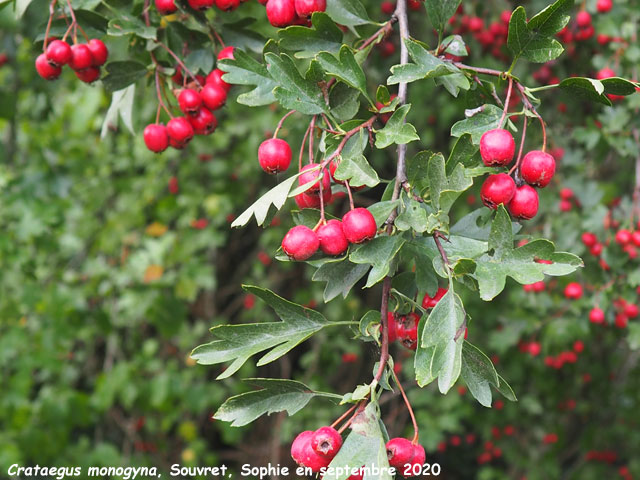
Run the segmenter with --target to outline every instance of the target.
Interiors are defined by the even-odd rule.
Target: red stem
[[[504,103],[504,107],[502,115],[500,119],[499,126],[499,128],[502,128],[503,123],[505,120],[507,113],[510,101],[511,94],[512,94],[513,79],[510,75],[508,86],[506,98]]]
[[[45,37],[43,47],[43,52],[45,52],[47,47],[50,30],[52,24],[53,16],[55,12],[55,6],[57,2],[57,0],[53,0],[50,2],[49,9],[49,17],[45,33]]]
[[[155,74],[155,79],[156,91],[159,104],[165,111],[169,116],[171,118],[173,118],[173,116],[167,107],[163,100],[160,87],[160,81],[158,68],[156,65]],[[159,109],[158,111],[158,115],[156,121],[156,123],[158,123],[159,117]]]
[[[178,56],[167,46],[163,42],[156,40],[157,43],[166,51],[173,57],[176,62],[183,70],[198,86],[202,86],[196,77],[186,66]]]
[[[412,440],[412,444],[415,445],[418,443],[419,437],[419,430],[413,409],[399,380],[394,370],[391,369],[392,374],[395,381],[399,389],[405,403],[411,419],[413,425],[414,431],[414,435]]]
[[[315,122],[316,116],[314,115],[311,120],[309,128],[309,132],[308,155],[308,161],[309,163],[313,163],[314,157],[313,150],[314,138]],[[322,201],[322,193],[320,194],[321,198],[321,203]]]
[[[285,114],[280,120],[275,130],[272,138],[277,138],[277,135],[283,124],[286,119],[291,115],[296,112],[295,110],[291,110]]]
[[[350,210],[353,210],[354,208],[354,203],[352,193],[349,184],[348,180],[347,179],[344,183],[346,188],[349,200],[350,206]]]
[[[299,157],[298,167],[298,171],[302,171],[302,161],[305,147],[308,135],[309,135],[311,125],[310,123],[303,137],[303,138],[300,150]]]
[[[528,119],[527,118],[525,114],[524,119],[524,121],[522,135],[517,158],[515,165],[509,170],[509,175],[511,175],[519,166],[521,161],[526,135]]]

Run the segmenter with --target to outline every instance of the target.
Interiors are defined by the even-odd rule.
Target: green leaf
[[[422,203],[410,198],[405,201],[405,206],[395,220],[394,225],[401,231],[405,231],[411,229],[419,233],[422,233],[426,231],[428,226],[427,221],[427,212]]]
[[[447,25],[449,19],[453,16],[461,2],[461,0],[426,0],[426,8],[428,16],[433,26],[441,36]],[[442,43],[446,45],[446,42]]]
[[[497,388],[500,393],[506,398],[510,401],[515,402],[518,400],[512,388],[511,387],[502,376],[498,374],[499,385]]]
[[[479,144],[481,136],[487,131],[496,128],[500,127],[500,119],[502,115],[502,110],[496,106],[491,104],[485,104],[477,111],[467,118],[459,121],[454,124],[451,129],[451,136],[460,137],[465,134],[470,134],[472,139],[473,144]]]
[[[326,13],[338,24],[350,27],[371,23],[365,8],[359,0],[327,0]]]
[[[330,326],[339,325],[339,322],[331,322],[318,312],[288,301],[267,289],[248,285],[243,287],[247,292],[255,295],[271,306],[282,321],[248,324],[222,325],[211,328],[211,332],[217,339],[213,341],[197,347],[190,356],[200,364],[208,365],[226,362],[232,362],[224,372],[219,375],[216,379],[223,379],[231,376],[251,357],[266,350],[270,350],[257,361],[257,366],[265,365],[283,356],[296,346],[324,328]]]
[[[327,14],[323,12],[315,12],[312,16],[312,27],[292,26],[278,31],[278,35],[280,39],[279,44],[284,49],[298,52],[294,55],[298,58],[307,58],[314,57],[320,51],[335,53],[339,52],[342,45],[343,34],[339,27],[335,24]]]
[[[107,29],[107,34],[111,36],[121,36],[133,34],[138,37],[149,40],[155,40],[157,35],[156,28],[146,26],[144,22],[138,18],[125,15],[122,15],[118,18],[114,18],[109,21]]]
[[[123,89],[113,92],[111,104],[105,116],[101,131],[101,138],[104,139],[108,133],[110,129],[116,129],[119,117],[132,134],[134,134],[132,116],[135,94],[135,83]]]
[[[414,40],[407,38],[404,42],[414,63],[402,65],[396,65],[391,68],[392,75],[387,79],[387,85],[397,84],[401,82],[405,82],[409,83],[419,80],[453,74],[462,72],[449,62],[445,62],[432,54],[428,50],[424,45]]]
[[[440,85],[444,86],[447,91],[453,96],[457,98],[460,90],[470,90],[471,85],[468,79],[465,74],[461,73],[455,73],[445,76],[441,76],[434,78],[436,85]]]
[[[451,35],[442,40],[442,46],[444,46],[444,53],[446,53],[457,56],[467,56],[468,54],[467,48],[465,43],[463,39],[460,35]]]
[[[637,85],[630,81],[623,78],[617,77],[612,77],[601,80],[606,94],[618,95],[627,96],[636,93],[636,89]]]
[[[497,388],[500,383],[498,379],[498,375],[493,364],[489,358],[475,346],[465,341],[463,346],[462,355],[462,366],[461,375],[471,393],[481,405],[490,408],[492,401],[491,385]]]
[[[291,58],[285,54],[277,55],[273,53],[266,53],[265,58],[268,72],[278,85],[273,92],[276,98],[284,108],[297,110],[301,113],[311,115],[323,113],[327,113],[327,107],[324,101],[323,95],[318,85],[303,78]]]
[[[189,55],[185,58],[184,63],[191,72],[195,73],[199,71],[203,73],[208,74],[213,69],[214,63],[214,59],[213,52],[208,49],[196,49],[189,53]]]
[[[287,199],[290,191],[295,181],[300,174],[299,173],[283,181],[263,195],[240,215],[235,219],[231,225],[232,228],[240,227],[246,225],[254,215],[258,225],[262,225],[266,220],[269,210],[272,204],[278,210],[283,206]]]
[[[372,188],[379,184],[380,180],[376,171],[371,166],[363,155],[359,155],[354,157],[348,158],[341,160],[339,165],[334,174],[334,177],[338,180],[348,180],[350,186],[357,187],[365,185],[368,187]]]
[[[147,75],[147,70],[146,66],[138,62],[132,61],[118,61],[107,64],[105,68],[108,74],[101,80],[106,90],[110,92],[121,90]]]
[[[372,467],[377,467],[380,473],[376,475],[366,474],[363,480],[393,480],[392,476],[388,473],[389,467],[386,449],[386,441],[380,426],[380,419],[379,408],[376,402],[370,402],[364,410],[356,416],[350,426],[352,432],[348,435],[338,453],[331,462],[327,471],[323,476],[323,480],[346,480],[353,472],[346,469],[358,469],[363,466]]]
[[[428,169],[429,160],[433,154],[428,151],[422,151],[417,154],[407,162],[407,179],[410,185],[418,191],[421,197],[424,193],[429,186]]]
[[[316,57],[320,64],[327,74],[335,77],[339,80],[358,90],[373,107],[375,105],[373,101],[369,96],[367,89],[366,77],[361,67],[357,62],[351,49],[347,46],[343,45],[339,52],[339,59],[327,52],[320,52]]]
[[[399,204],[399,200],[388,200],[375,203],[367,208],[374,217],[376,221],[376,225],[380,228],[383,224],[388,219],[392,212]]]
[[[357,114],[360,107],[359,97],[360,93],[358,90],[351,88],[347,85],[345,83],[337,82],[331,90],[329,96],[329,100],[331,113],[338,121],[343,122],[351,119]]]
[[[286,411],[290,417],[306,406],[312,398],[319,396],[339,399],[341,396],[314,391],[304,384],[293,380],[258,378],[242,379],[260,388],[260,390],[246,392],[229,398],[222,404],[212,418],[227,422],[231,422],[231,426],[236,427],[247,425],[263,415]]]
[[[527,29],[540,35],[549,37],[554,35],[563,29],[570,22],[570,16],[569,14],[574,3],[574,0],[559,0],[545,8],[529,20]]]
[[[356,264],[351,262],[346,258],[340,261],[324,263],[314,274],[312,278],[313,281],[326,281],[327,283],[324,292],[324,298],[325,304],[339,295],[341,295],[345,298],[356,283],[366,274],[369,269],[369,265],[365,264]]]
[[[478,282],[482,300],[490,301],[504,289],[507,275],[522,284],[529,284],[543,280],[545,274],[555,276],[566,275],[583,266],[581,259],[573,254],[562,252],[555,252],[555,247],[550,241],[542,239],[534,240],[514,250],[513,245],[513,238],[511,221],[504,207],[500,206],[493,221],[488,244],[491,254],[487,253],[476,259],[477,266],[474,276]],[[537,263],[535,259],[552,260],[552,264]]]
[[[383,129],[379,130],[376,134],[376,148],[382,149],[392,144],[406,144],[419,139],[414,126],[404,122],[411,105],[409,104],[402,106],[394,112]]]
[[[228,82],[235,85],[248,85],[255,86],[254,90],[240,94],[237,99],[238,103],[250,106],[258,106],[265,105],[275,102],[275,97],[273,93],[276,83],[269,74],[265,66],[255,60],[244,51],[237,49],[234,52],[234,59],[224,59],[218,62],[218,68],[226,72],[223,79]]]
[[[361,264],[369,264],[373,267],[369,274],[365,288],[369,288],[379,282],[389,273],[392,261],[399,251],[405,242],[404,238],[398,235],[392,236],[381,236],[377,237],[355,249],[349,256],[349,260],[354,263]]]
[[[478,146],[474,145],[470,134],[464,134],[458,138],[446,162],[447,171],[449,172],[453,170],[457,164],[461,164],[466,167],[476,166],[481,163],[476,155],[479,151]]]
[[[432,155],[429,161],[428,168],[428,175],[430,187],[430,195],[432,204],[436,210],[448,213],[453,204],[460,194],[469,188],[473,185],[473,180],[465,174],[465,167],[461,164],[457,164],[450,176],[446,176],[445,161],[441,153]]]
[[[560,88],[573,96],[574,95],[579,98],[592,101],[606,105],[611,106],[611,102],[604,94],[604,86],[601,81],[594,79],[579,77],[573,77],[564,79],[560,82],[559,87]]]

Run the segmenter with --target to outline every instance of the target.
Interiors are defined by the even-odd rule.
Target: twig
[[[528,119],[526,115],[523,115],[524,119],[522,135],[517,158],[516,162],[513,167],[509,171],[509,175],[510,175],[517,170],[521,162],[523,150],[525,142],[527,127]]]
[[[503,110],[501,118],[500,117],[499,127],[502,127],[503,123],[505,120],[507,113],[510,101],[510,99],[512,92],[513,81],[513,77],[510,76],[509,79],[508,87]]]
[[[291,115],[297,111],[295,110],[291,110],[285,114],[279,121],[275,130],[272,138],[277,138],[277,135],[279,131],[283,125],[284,121]]]
[[[415,416],[412,407],[402,386],[394,370],[391,369],[393,377],[399,389],[405,403],[413,425],[414,431],[414,436],[412,440],[412,444],[417,444],[419,439],[419,430]]]
[[[50,2],[49,9],[49,17],[46,28],[44,41],[43,48],[43,52],[46,51],[47,46],[49,37],[50,29],[52,24],[53,16],[55,12],[55,6],[57,2],[57,0],[53,0]]]
[[[447,255],[440,241],[441,238],[448,242],[449,242],[448,238],[438,230],[433,231],[433,238],[445,266],[450,268],[450,263]]]

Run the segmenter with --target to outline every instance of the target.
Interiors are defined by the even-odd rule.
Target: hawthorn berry
[[[295,196],[294,199],[299,208],[320,208],[320,193],[315,193],[309,194],[305,192]],[[327,205],[332,202],[332,196],[331,189],[329,188],[322,191],[322,199],[324,204]]]
[[[169,139],[166,127],[161,124],[151,124],[144,128],[143,136],[146,147],[153,152],[158,153],[162,152],[168,148],[169,144]]]
[[[600,324],[604,323],[605,319],[605,315],[603,311],[599,308],[595,307],[590,311],[589,316],[589,318],[590,322],[596,324]]]
[[[613,5],[613,0],[598,0],[596,4],[596,8],[599,13],[606,13],[610,11],[612,9]]]
[[[515,218],[527,220],[533,218],[537,214],[539,203],[538,194],[534,188],[528,185],[524,185],[520,187],[517,187],[513,197],[507,206],[509,211]]]
[[[267,19],[272,26],[280,28],[290,25],[296,20],[296,13],[294,0],[268,0],[266,6]]]
[[[395,313],[391,312],[387,312],[387,317],[388,339],[389,343],[393,343],[397,338],[397,330],[398,322]]]
[[[319,191],[322,183],[322,190],[330,188],[330,175],[326,169],[322,169],[322,179],[318,180],[320,173],[319,164],[315,163],[311,163],[302,167],[298,181],[300,186],[313,182],[313,183],[306,191],[310,193]]]
[[[386,15],[392,15],[395,10],[395,3],[390,1],[383,1],[381,4],[381,12]]]
[[[85,44],[78,44],[71,46],[71,55],[70,59],[68,63],[72,70],[78,71],[86,69],[92,67],[94,61],[90,48]]]
[[[564,296],[568,299],[576,300],[580,299],[583,295],[583,287],[579,283],[575,282],[571,282],[565,287],[564,292]]]
[[[169,143],[173,148],[180,149],[184,148],[191,140],[193,138],[194,132],[193,128],[189,122],[185,117],[175,117],[168,122],[166,127],[169,139]]]
[[[332,427],[328,426],[318,428],[311,437],[311,445],[314,451],[319,455],[326,458],[331,459],[338,453],[342,445],[342,438],[339,432]]]
[[[315,12],[324,12],[326,9],[326,0],[294,0],[294,5],[296,13],[298,17],[305,18],[309,17]]]
[[[411,314],[399,318],[396,327],[396,334],[397,338],[402,344],[402,345],[411,350],[416,350],[417,346],[417,333],[420,317],[415,313],[409,313]]]
[[[618,328],[626,328],[628,323],[628,317],[622,313],[620,313],[615,316],[614,323],[614,325]]]
[[[407,7],[411,10],[413,11],[417,11],[421,9],[423,5],[423,0],[407,0]]]
[[[215,0],[215,6],[219,9],[223,11],[231,11],[237,8],[240,4],[240,0]]]
[[[48,45],[45,53],[46,57],[50,64],[59,67],[65,65],[70,61],[72,53],[70,45],[64,41],[60,40],[53,40]]]
[[[313,431],[303,431],[295,438],[291,448],[291,456],[298,465],[308,467],[317,473],[321,468],[325,467],[330,463],[330,459],[322,457],[314,451],[311,445],[311,440],[314,434]]]
[[[271,138],[262,142],[258,150],[258,160],[261,167],[266,173],[273,174],[287,170],[290,164],[292,156],[291,148],[287,142],[278,138]]]
[[[92,66],[95,67],[99,67],[105,64],[108,58],[108,49],[103,41],[96,39],[91,39],[87,44],[88,49],[90,50],[93,61]]]
[[[333,256],[341,255],[347,250],[349,243],[344,234],[341,222],[335,219],[331,219],[325,224],[319,227],[316,232],[320,242],[320,248],[325,254]]]
[[[506,166],[512,161],[515,151],[515,142],[511,133],[504,129],[495,129],[485,132],[482,136],[480,142],[480,151],[483,162],[487,166]]]
[[[601,243],[597,243],[592,246],[591,246],[589,250],[592,255],[596,256],[600,256],[602,252],[604,247],[603,246]]]
[[[584,232],[581,237],[582,243],[587,247],[591,247],[598,243],[598,239],[597,239],[596,235],[590,232]]]
[[[556,166],[554,158],[549,154],[542,151],[535,150],[527,153],[522,159],[520,167],[520,172],[522,177],[528,184],[542,188],[548,185],[554,175]]]
[[[175,3],[175,0],[155,0],[155,5],[157,9],[161,15],[168,15],[176,12],[178,9]]]
[[[426,454],[424,449],[425,448],[418,444],[414,444],[413,447],[413,458],[410,463],[411,467],[407,468],[405,476],[407,477],[420,476],[422,475],[422,467],[426,460]]]
[[[187,118],[193,129],[195,134],[200,135],[208,135],[214,132],[217,127],[217,119],[213,113],[208,109],[202,106],[195,115],[189,115]]]
[[[99,79],[101,73],[99,68],[95,67],[90,67],[83,70],[79,70],[74,72],[77,78],[86,83],[92,83]]]
[[[585,10],[583,10],[577,13],[576,19],[577,25],[581,28],[586,28],[590,26],[592,22],[591,15]]]
[[[43,53],[36,58],[35,65],[38,74],[43,78],[47,80],[53,80],[57,79],[60,75],[62,71],[61,67],[55,66],[50,63],[47,58],[45,54]]]
[[[227,96],[227,92],[222,86],[213,84],[205,84],[201,90],[199,94],[205,107],[206,107],[210,110],[214,111],[222,107],[226,102]]]
[[[631,232],[625,229],[621,229],[616,232],[615,239],[616,243],[617,243],[621,246],[627,245],[631,242],[632,238]]]
[[[320,242],[316,233],[309,228],[303,225],[299,225],[290,229],[282,240],[282,247],[285,253],[291,258],[297,261],[303,261],[315,254],[319,247]]]
[[[386,445],[387,455],[390,466],[401,470],[403,466],[408,464],[414,459],[414,450],[413,445],[410,440],[400,437],[389,439]]]
[[[375,219],[371,213],[365,208],[355,208],[344,215],[342,219],[343,229],[345,236],[350,243],[358,244],[370,240],[375,237],[377,231],[377,227]]]
[[[514,180],[507,173],[500,173],[488,176],[481,188],[481,198],[484,205],[491,209],[495,210],[501,204],[505,205],[509,203],[515,194],[516,188]]]
[[[631,303],[627,303],[624,307],[624,314],[629,318],[635,318],[640,314],[640,310],[638,306],[635,304]]]
[[[169,178],[168,186],[169,194],[176,195],[179,193],[179,183],[177,177],[173,176]]]
[[[601,80],[609,78],[615,77],[616,75],[615,71],[607,67],[605,67],[597,72],[596,77],[596,79]]]
[[[205,10],[210,8],[215,4],[214,0],[187,0],[188,3],[191,8],[195,10]]]
[[[574,193],[572,189],[566,187],[561,189],[560,194],[561,199],[566,200],[570,200],[574,197]]]
[[[219,52],[217,56],[217,60],[219,61],[223,59],[234,59],[234,47],[232,46],[229,46],[225,47]]]
[[[440,300],[447,293],[448,289],[439,287],[435,295],[431,298],[427,293],[423,298],[422,303],[422,307],[426,309],[433,308]]]
[[[205,83],[210,84],[216,85],[222,87],[225,91],[229,91],[232,85],[224,81],[222,77],[226,72],[219,69],[214,69],[206,78]]]
[[[192,115],[196,114],[202,105],[203,101],[200,95],[197,91],[192,89],[186,88],[179,93],[178,100],[179,107],[182,112],[186,114]]]

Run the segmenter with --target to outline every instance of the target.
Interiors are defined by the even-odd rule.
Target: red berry
[[[413,446],[413,458],[410,462],[412,467],[407,470],[406,477],[422,476],[422,467],[426,460],[426,454],[424,449],[421,445],[417,444]]]
[[[500,18],[503,23],[508,25],[510,21],[511,16],[511,12],[507,10],[505,10],[501,12]]]
[[[179,107],[182,112],[186,114],[196,114],[202,105],[202,99],[199,93],[195,90],[186,88],[181,91],[178,97],[178,101]]]
[[[93,67],[99,67],[105,64],[108,58],[108,50],[104,42],[98,39],[91,39],[87,44],[92,56],[93,60]]]
[[[480,142],[480,151],[483,162],[487,166],[506,166],[512,161],[515,151],[515,142],[510,132],[504,129],[495,129],[485,132],[482,136]]]
[[[397,338],[397,330],[398,324],[396,316],[393,312],[387,312],[387,319],[388,337],[389,343],[393,343]]]
[[[564,290],[564,294],[567,299],[578,300],[583,296],[583,289],[580,284],[576,282],[572,282],[567,285]]]
[[[335,256],[343,254],[347,249],[349,244],[342,229],[342,225],[340,221],[332,219],[325,224],[320,226],[316,232],[320,242],[320,249],[327,255]]]
[[[596,324],[600,324],[604,323],[605,319],[605,315],[604,312],[599,308],[595,307],[590,311],[589,316],[589,318],[590,322]]]
[[[358,472],[353,474],[346,480],[363,480],[364,476],[364,471],[361,467],[361,469],[357,471]]]
[[[603,245],[599,243],[597,243],[590,247],[590,253],[595,256],[600,256],[603,250]]]
[[[581,28],[586,28],[590,26],[592,22],[591,16],[588,11],[582,10],[577,14],[576,19],[577,25]]]
[[[303,431],[295,438],[292,444],[291,449],[291,456],[299,465],[303,465],[304,454],[307,444],[310,444],[311,438],[314,432],[312,431]]]
[[[613,5],[613,0],[598,0],[596,4],[596,8],[599,13],[606,13],[610,11],[612,9]]]
[[[636,247],[640,247],[640,231],[634,231],[631,235],[631,241]]]
[[[299,225],[290,229],[282,240],[282,247],[286,254],[293,259],[299,261],[305,260],[312,256],[319,248],[319,240],[317,234],[309,228],[303,225]]]
[[[194,134],[193,128],[189,122],[185,117],[175,117],[168,122],[166,127],[170,145],[174,148],[181,149],[185,147],[191,140]]]
[[[614,325],[618,328],[626,328],[628,323],[628,317],[621,313],[615,316]]]
[[[173,195],[177,195],[179,192],[179,185],[177,177],[173,176],[169,179],[168,185],[169,193]]]
[[[188,116],[187,118],[193,129],[195,134],[200,135],[208,135],[214,132],[217,127],[217,119],[213,113],[209,109],[202,107],[197,112],[197,114]]]
[[[49,63],[45,54],[43,53],[38,56],[35,62],[35,66],[38,73],[41,77],[47,80],[53,80],[57,79],[60,75],[62,70],[61,67],[55,66]]]
[[[629,318],[635,318],[640,314],[640,310],[638,306],[636,304],[628,303],[624,306],[624,314]]]
[[[89,68],[93,65],[94,60],[90,49],[86,44],[76,44],[71,47],[71,57],[69,61],[69,65],[73,70],[78,71],[83,70]]]
[[[57,66],[61,66],[65,65],[70,61],[72,53],[71,48],[68,43],[60,40],[53,40],[48,45],[45,53],[47,59],[52,65]]]
[[[430,297],[427,293],[423,298],[422,303],[422,307],[426,309],[433,308],[448,291],[449,290],[445,288],[439,287],[434,297]]]
[[[226,102],[227,97],[227,93],[225,89],[218,85],[210,84],[206,84],[200,91],[200,95],[202,102],[208,109],[213,111],[218,109],[222,107]]]
[[[402,344],[402,345],[411,350],[416,350],[417,346],[417,333],[420,317],[415,313],[409,313],[411,314],[399,318],[396,327],[396,334],[397,338]]]
[[[616,232],[615,239],[616,243],[617,243],[622,246],[626,245],[630,243],[632,239],[631,233],[627,230],[625,229],[621,229]]]
[[[538,150],[534,150],[527,153],[522,159],[520,167],[520,172],[524,180],[531,185],[542,188],[548,185],[555,173],[555,159],[549,154]]]
[[[533,218],[537,214],[539,202],[537,193],[535,189],[527,184],[520,187],[517,187],[514,195],[508,206],[511,215],[519,219],[523,219],[527,220]]]
[[[304,166],[302,169],[298,181],[301,186],[309,183],[314,182],[306,191],[310,193],[319,191],[321,182],[323,190],[330,187],[330,175],[326,169],[322,169],[322,180],[317,180],[320,174],[319,164],[312,163]]]
[[[366,208],[355,208],[344,215],[342,219],[343,231],[348,241],[357,244],[370,240],[375,237],[377,230],[377,226],[373,216]]]
[[[292,445],[291,450],[291,455],[298,465],[311,468],[314,472],[318,472],[321,468],[325,467],[330,463],[330,459],[322,457],[314,451],[311,445],[311,440],[314,434],[312,431],[304,431],[297,436]]]
[[[338,453],[342,445],[342,436],[333,427],[325,426],[316,430],[311,438],[311,445],[313,449],[318,455],[331,459]]]
[[[282,139],[272,138],[262,142],[258,150],[258,159],[261,167],[266,173],[273,174],[287,170],[290,164],[292,156],[292,152],[288,143]]]
[[[143,136],[145,144],[148,149],[156,153],[160,153],[167,149],[169,141],[167,130],[165,126],[161,124],[151,124],[144,128]]]
[[[541,350],[541,346],[539,342],[532,342],[528,344],[528,350],[529,354],[535,357],[536,356],[540,354]]]
[[[580,340],[576,340],[573,345],[573,349],[575,353],[582,353],[584,350],[584,343],[581,341]]]
[[[178,8],[177,7],[174,0],[155,0],[155,5],[157,9],[161,15],[168,15],[176,12]]]
[[[414,449],[410,440],[398,437],[389,440],[386,445],[387,454],[390,466],[397,469],[401,469],[412,461],[414,457]]]
[[[484,21],[479,17],[471,17],[469,20],[469,30],[472,32],[477,32],[475,33],[482,31],[484,28]]]
[[[599,70],[596,75],[596,79],[601,80],[608,78],[615,77],[616,75],[615,71],[609,68],[604,68],[600,70]]]
[[[240,0],[215,0],[215,3],[216,7],[223,11],[231,11],[236,9],[240,4]]]
[[[320,194],[318,193],[309,194],[305,192],[295,196],[294,199],[299,208],[320,208]],[[323,201],[325,205],[329,204],[332,199],[332,194],[330,189],[324,189],[322,195]]]
[[[294,0],[267,0],[266,9],[267,19],[272,26],[280,28],[291,25],[296,20],[296,13]]]
[[[298,16],[302,18],[310,17],[314,12],[324,12],[326,9],[326,0],[294,0],[294,4],[295,10]]]
[[[390,1],[383,1],[381,4],[381,10],[383,14],[388,15],[392,15],[395,10],[395,3]]]
[[[598,243],[598,241],[596,235],[590,232],[584,232],[582,235],[581,240],[582,238],[582,243],[587,247],[591,247]]]
[[[195,10],[205,10],[212,7],[215,3],[214,0],[187,0],[190,7],[194,9]]]
[[[217,60],[219,61],[223,59],[234,59],[234,47],[232,46],[227,46],[220,51],[217,56]]]
[[[206,83],[216,85],[222,88],[228,92],[232,86],[225,81],[221,78],[226,72],[219,69],[214,69],[206,78]]]
[[[501,204],[505,205],[509,203],[515,194],[516,186],[514,181],[507,173],[491,174],[484,182],[481,189],[481,198],[484,205],[495,210]]]
[[[561,188],[560,195],[561,199],[566,200],[570,200],[574,197],[574,193],[572,189],[566,187],[562,189]]]
[[[90,67],[83,70],[75,71],[76,77],[85,83],[92,83],[100,78],[100,68],[96,67]]]
[[[407,7],[411,10],[413,11],[417,11],[421,9],[423,5],[423,0],[407,0]]]

